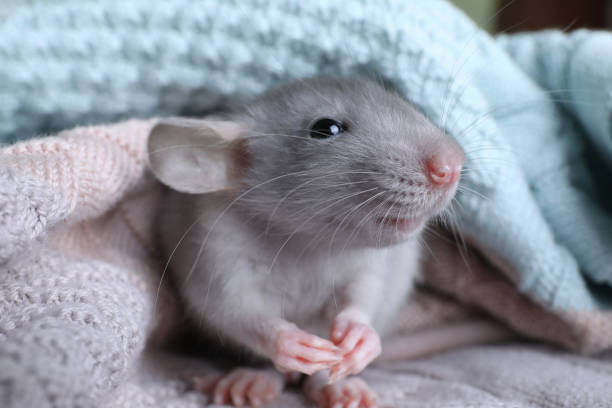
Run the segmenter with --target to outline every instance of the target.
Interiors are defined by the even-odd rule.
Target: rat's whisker
[[[221,141],[217,143],[201,143],[179,144],[175,144],[171,146],[167,146],[160,148],[155,149],[148,152],[149,155],[153,155],[166,152],[170,150],[177,149],[190,149],[199,148],[226,148],[229,142]]]
[[[333,247],[333,243],[335,239],[337,233],[344,222],[352,213],[374,199],[375,199],[386,193],[386,191],[382,191],[372,196],[351,208],[345,212],[341,222],[335,230],[331,237],[327,258],[328,262],[331,258],[331,251]],[[321,231],[315,235],[303,249],[300,253],[296,259],[295,264],[300,260],[311,246],[316,242],[317,242],[322,235],[327,233],[332,228],[327,226],[332,224],[327,224]],[[332,270],[332,274],[331,281],[332,290],[333,302],[336,302],[335,293],[334,295],[333,289],[335,286],[335,281],[336,275],[335,270]]]
[[[266,236],[269,231],[271,221],[276,214],[278,210],[287,199],[294,193],[298,190],[316,181],[327,178],[331,177],[335,177],[339,175],[350,174],[359,174],[366,175],[377,174],[373,172],[353,171],[348,171],[344,172],[332,174],[326,174],[309,179],[300,184],[288,191],[286,195],[280,199],[272,211],[270,215],[266,224],[265,230]],[[367,183],[371,181],[365,179],[364,181],[354,182],[349,182],[325,186],[325,188],[334,188],[351,185],[358,184]]]
[[[468,49],[468,48],[476,39],[480,32],[479,28],[476,27],[470,38],[468,38],[459,54],[459,58],[455,62],[451,70],[451,77],[452,79],[448,84],[444,94],[446,101],[444,105],[441,121],[442,128],[444,128],[448,110],[449,110],[449,106],[453,100],[450,96],[451,89],[459,75],[466,65],[469,60],[478,50],[478,47],[464,59],[464,55]],[[510,2],[493,14],[485,24],[487,25],[494,21],[500,14],[513,4],[517,0],[511,0]],[[511,29],[510,27],[505,30]]]
[[[305,135],[306,136],[295,135],[284,133],[268,133],[252,131],[248,131],[246,138],[256,138],[273,137],[286,138],[297,139],[301,141],[306,141],[310,143],[315,144],[320,143],[319,141],[310,137]],[[284,130],[290,130],[289,128]]]
[[[449,228],[454,238],[461,257],[468,271],[472,274],[472,270],[468,259],[468,247],[466,242],[464,238],[459,225],[458,226],[459,221],[456,216],[449,219]]]
[[[455,196],[452,200],[450,204],[451,207],[456,205],[457,206],[459,207],[462,213],[465,213],[465,209],[463,206],[463,205],[459,199]],[[446,211],[442,212],[445,213],[446,213]]]
[[[286,177],[304,174],[308,174],[308,171],[300,171],[298,172],[293,172],[274,177],[263,182],[256,184],[240,194],[227,205],[214,220],[203,241],[198,251],[193,264],[183,283],[184,285],[189,280],[197,264],[211,233],[219,221],[229,210],[236,203],[251,192],[263,186],[272,182],[277,181]],[[172,251],[170,257],[171,259],[175,251]],[[181,240],[177,246],[180,245]]]
[[[483,113],[475,119],[464,129],[457,134],[455,138],[460,138],[479,125],[490,116],[494,116],[494,114],[502,112],[502,116],[496,116],[502,118],[506,115],[512,113],[517,110],[524,110],[528,108],[528,105],[535,105],[550,102],[565,102],[569,101],[588,106],[600,106],[599,103],[583,101],[579,101],[564,99],[546,98],[541,98],[526,99],[511,104],[498,106],[491,109]]]
[[[418,239],[419,246],[422,247],[426,248],[430,255],[433,259],[436,259],[436,255],[435,253],[427,242],[426,236],[420,236]],[[423,231],[424,235],[428,234],[426,233],[431,233],[427,226],[423,229]]]
[[[348,247],[358,236],[358,234],[362,227],[366,225],[366,223],[371,221],[371,215],[381,207],[385,205],[392,200],[393,196],[391,195],[379,204],[366,214],[363,218],[353,230],[353,231],[349,236],[344,246],[341,251],[345,251]]]
[[[343,222],[355,211],[364,205],[382,195],[386,193],[386,191],[382,191],[362,201],[356,205],[350,208],[342,214],[333,218],[333,221],[340,217],[344,215],[342,221],[334,231],[329,241],[330,241],[328,256],[328,259],[331,255],[331,251],[336,234],[342,225]],[[327,231],[327,229],[319,231],[304,249],[305,250],[309,248],[311,244],[317,241],[323,233]],[[325,226],[333,224],[331,222]],[[305,253],[305,251],[303,250],[301,254]]]
[[[366,205],[370,202],[387,193],[387,191],[383,191],[378,193],[363,201],[359,204],[354,206],[343,218],[339,224],[334,231],[330,241],[329,252],[330,254],[337,234],[341,229],[342,226],[354,212]]]
[[[349,198],[362,194],[373,191],[379,189],[376,187],[373,188],[349,194],[337,200],[313,213],[310,217],[303,221],[289,236],[282,244],[274,256],[270,265],[268,269],[271,271],[277,260],[281,252],[285,247],[294,235],[305,225],[322,212],[335,205]]]
[[[447,109],[449,104],[452,99],[448,94],[450,91],[450,86],[447,90],[448,99],[447,100],[447,105],[444,109],[441,124],[442,128],[446,128],[446,121],[448,117],[448,113],[457,105],[465,93],[470,87],[470,81],[467,81],[463,87],[454,97],[454,104],[453,108]],[[528,18],[523,19],[523,20],[509,26],[504,29],[497,32],[497,36],[508,32],[518,27],[526,22]],[[453,78],[450,84],[454,84],[459,73],[464,67],[472,56],[478,52],[478,49],[474,49],[468,57],[463,63],[460,70],[456,74],[450,76]],[[486,24],[488,24],[508,7],[513,4],[516,0],[511,0],[509,3],[496,12]],[[474,35],[478,34],[478,30]],[[462,52],[465,52],[465,47]]]
[[[377,241],[378,241],[377,245],[380,249],[381,248],[382,244],[382,235],[385,227],[385,223],[392,208],[390,205],[389,207],[382,218],[378,229],[377,236]],[[397,228],[397,223],[396,226]]]
[[[516,154],[516,152],[513,148],[509,146],[505,147],[497,146],[483,146],[478,148],[470,149],[465,145],[463,145],[464,151],[466,155],[471,157],[474,153],[485,151],[502,152],[507,153]]]
[[[487,197],[483,194],[464,185],[460,185],[459,187],[458,185],[458,191],[467,193],[472,194],[485,200],[488,200],[488,197]]]
[[[406,218],[404,217],[406,216],[402,217],[402,207],[399,207],[398,210],[397,219],[399,220],[403,218]],[[399,221],[395,226],[395,233],[398,234],[399,232],[398,228],[399,226]],[[407,214],[409,210],[406,207],[405,212],[405,214]]]
[[[323,204],[336,200],[338,197],[332,195],[331,197],[323,200],[315,200],[310,197],[302,200],[293,199],[292,205],[302,207],[298,211],[291,214],[290,218],[296,218],[300,215],[311,210],[312,208],[317,206]],[[359,184],[366,183],[364,182],[352,182],[345,185]],[[330,186],[322,187],[317,190],[323,190],[326,188],[332,188],[335,186],[331,185]]]

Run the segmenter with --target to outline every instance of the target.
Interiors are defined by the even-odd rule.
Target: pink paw
[[[332,384],[324,385],[321,390],[317,401],[319,408],[377,408],[376,395],[368,386],[364,381],[357,377],[353,377],[338,381]]]
[[[345,377],[348,375],[360,373],[365,367],[381,353],[381,344],[380,337],[374,329],[366,324],[354,321],[340,316],[336,318],[332,327],[331,336],[332,341],[339,347],[343,357],[341,361],[332,366],[329,376],[332,381]]]
[[[193,378],[195,388],[199,391],[212,394],[212,398],[215,404],[230,404],[237,406],[249,405],[255,407],[257,407],[274,399],[281,391],[284,385],[284,381],[280,375],[268,371],[243,368],[239,368],[225,374],[216,374]]]
[[[337,348],[333,343],[329,341],[303,331],[296,327],[294,328],[287,328],[280,332],[276,339],[274,355],[272,359],[275,365],[281,372],[294,371],[310,375],[315,372],[332,367],[336,363],[343,359]]]

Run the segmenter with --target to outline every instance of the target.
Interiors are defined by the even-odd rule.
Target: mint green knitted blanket
[[[582,31],[572,33],[548,32],[491,38],[450,5],[440,0],[265,1],[261,0],[176,0],[171,2],[66,0],[18,7],[0,23],[0,142],[22,139],[76,125],[155,115],[195,114],[254,95],[282,81],[319,74],[373,75],[387,79],[465,147],[470,171],[462,183],[475,193],[460,193],[457,215],[461,233],[490,255],[522,292],[550,308],[603,308],[612,298],[612,208],[609,190],[612,177],[612,34]]]

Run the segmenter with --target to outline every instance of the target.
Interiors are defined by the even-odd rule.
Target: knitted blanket
[[[182,316],[160,272],[166,263],[155,250],[154,230],[161,189],[147,169],[146,140],[154,121],[134,120],[113,125],[76,128],[54,136],[18,143],[0,150],[0,315],[0,401],[3,407],[194,407],[203,405],[205,397],[187,389],[181,379],[192,373],[201,374],[215,369],[209,362],[166,354],[157,345],[172,335]],[[386,364],[366,370],[365,377],[380,394],[381,403],[394,407],[507,406],[532,406],[532,401],[557,404],[576,384],[567,380],[575,375],[576,363],[585,367],[578,382],[587,388],[591,381],[603,383],[612,378],[612,368],[589,359],[531,347],[508,346],[504,348],[484,347],[412,363]],[[480,304],[524,334],[576,349],[595,351],[610,347],[610,318],[592,311],[569,312],[541,307],[525,297],[503,276],[469,251],[465,253],[439,251],[449,255],[427,265],[426,276],[431,286],[468,303],[471,295],[479,296]],[[472,312],[452,301],[424,292],[412,295],[398,322],[403,342],[417,342],[420,334],[437,325],[450,324],[472,317]],[[612,394],[607,386],[594,395],[577,394],[568,407],[592,407],[593,398],[605,405]],[[295,392],[287,392],[272,407],[298,407],[304,404]],[[519,384],[507,389],[520,375],[528,378],[541,370],[554,370],[531,385]],[[433,250],[449,241],[432,241]],[[452,269],[456,277],[438,272]],[[555,387],[544,387],[548,381],[555,381]]]
[[[388,80],[465,147],[469,169],[455,211],[459,229],[472,248],[465,254],[437,261],[448,268],[427,267],[427,284],[461,302],[483,309],[524,335],[585,352],[597,352],[612,346],[612,319],[605,309],[612,296],[612,221],[608,181],[611,174],[612,138],[612,71],[612,35],[582,31],[570,35],[554,32],[490,38],[444,1],[352,1],[351,6],[327,1],[227,2],[181,0],[160,4],[153,10],[148,1],[65,1],[21,10],[0,23],[0,138],[16,140],[82,123],[97,123],[129,116],[199,113],[258,93],[282,81],[317,74],[373,74]],[[0,399],[6,407],[83,406],[197,406],[203,397],[182,391],[176,375],[197,363],[162,359],[159,352],[143,353],[147,339],[163,337],[172,322],[174,304],[158,273],[164,267],[152,241],[159,190],[146,168],[144,141],[153,121],[137,120],[107,126],[85,127],[3,148],[0,156]],[[607,376],[611,370],[586,358],[511,347],[459,352],[416,363],[372,369],[366,375],[390,406],[411,406],[410,397],[439,406],[453,402],[528,406],[531,401],[559,401],[556,396],[569,392],[552,372],[567,373],[582,365],[584,385]],[[461,316],[455,312],[441,312],[443,301],[435,297],[411,304],[405,312],[420,322],[406,324],[413,331],[427,326],[427,316]],[[565,400],[565,406],[605,406],[609,392],[602,389],[597,394]],[[539,371],[535,389],[522,383],[506,389],[516,372]],[[278,406],[299,405],[295,396],[284,395]],[[540,363],[556,369],[545,375],[538,368]],[[429,392],[434,386],[447,392],[435,397]],[[474,369],[461,368],[465,361],[474,363]],[[493,359],[509,363],[501,369]],[[467,388],[456,387],[460,377]],[[515,358],[527,352],[529,359]]]

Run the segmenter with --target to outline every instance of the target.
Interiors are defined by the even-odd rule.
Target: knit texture
[[[60,135],[12,146],[0,151],[0,180],[0,269],[2,273],[0,304],[0,399],[2,407],[77,407],[98,406],[134,366],[155,323],[164,328],[161,318],[155,319],[154,308],[171,314],[172,306],[154,271],[159,267],[152,242],[154,218],[160,190],[152,178],[145,175],[145,140],[152,122],[131,122],[105,128],[83,128]]]
[[[611,355],[605,355],[596,360],[560,352],[543,347],[514,344],[500,346],[480,346],[443,354],[432,358],[411,362],[399,362],[383,367],[369,367],[362,376],[379,394],[380,406],[398,408],[558,408],[607,408],[612,397],[609,382],[612,372]],[[204,397],[191,393],[185,393],[176,377],[186,368],[201,372],[211,368],[187,359],[168,358],[156,355],[145,357],[142,366],[147,368],[148,374],[128,381],[117,398],[113,398],[102,408],[200,408],[207,405]],[[265,406],[272,408],[302,408],[311,407],[296,392],[286,391],[275,401]]]
[[[181,379],[194,372],[200,374],[214,370],[208,363],[165,355],[153,346],[174,333],[173,323],[182,321],[161,276],[165,260],[156,257],[154,234],[161,189],[147,170],[146,139],[154,121],[132,121],[107,126],[81,127],[54,136],[22,142],[0,150],[0,161],[8,167],[0,168],[0,245],[3,249],[0,307],[0,401],[3,407],[143,407],[159,405],[174,408],[198,406],[206,398],[187,389]],[[592,310],[573,314],[540,306],[520,294],[507,279],[473,254],[439,250],[448,257],[436,257],[434,265],[427,265],[425,277],[430,286],[466,303],[480,306],[524,335],[589,353],[612,347],[612,315]],[[482,361],[478,352],[467,359],[483,366],[475,371],[462,368],[462,357],[448,356],[452,368],[432,384],[429,372],[415,371],[411,363],[401,367],[401,376],[393,365],[372,369],[364,374],[381,396],[381,402],[398,407],[494,406],[505,407],[529,406],[528,400],[556,401],[569,384],[558,387],[518,386],[512,393],[504,389],[504,382],[514,380],[516,372],[537,370],[537,364],[515,366],[508,357],[508,370],[498,371],[491,384],[480,377],[494,369],[492,362],[508,353],[501,348]],[[474,312],[452,301],[427,292],[413,294],[398,320],[399,337],[408,342],[423,329],[471,318]],[[536,360],[544,366],[554,362],[555,368],[567,373],[574,368],[574,357],[561,354]],[[273,407],[302,407],[303,400],[291,393],[284,393]],[[589,406],[591,399],[578,392],[570,406]],[[595,369],[584,370],[582,381],[607,377]],[[430,241],[434,252],[448,240]],[[456,386],[456,376],[461,375],[469,386]],[[437,370],[438,359],[423,366]],[[492,398],[487,389],[496,390],[502,397]],[[596,396],[597,401],[609,395],[604,391]],[[589,359],[582,358],[583,365],[591,364]],[[433,386],[445,393],[431,392]],[[146,341],[152,346],[145,354]]]
[[[497,43],[444,1],[352,1],[350,5],[325,1],[201,1],[180,0],[151,5],[146,1],[62,1],[56,5],[36,5],[17,12],[0,25],[0,138],[11,140],[84,123],[93,123],[126,117],[200,112],[259,93],[271,86],[290,79],[319,74],[372,74],[392,81],[403,94],[422,108],[430,118],[458,139],[467,152],[469,172],[464,176],[464,187],[477,192],[459,194],[458,219],[462,233],[498,255],[500,262],[518,272],[510,277],[520,289],[547,305],[571,309],[600,307],[604,304],[590,291],[581,272],[600,284],[612,281],[612,219],[596,198],[605,189],[610,169],[596,174],[584,164],[593,144],[597,149],[591,161],[609,162],[612,155],[610,122],[612,78],[612,35],[604,33],[548,34],[506,37]]]
[[[367,74],[388,80],[464,146],[469,163],[456,211],[460,230],[504,275],[477,267],[450,276],[431,274],[425,277],[430,285],[465,303],[479,306],[528,336],[590,353],[611,347],[611,319],[605,310],[612,275],[611,220],[606,193],[610,175],[612,90],[612,36],[604,33],[579,32],[569,35],[552,32],[491,39],[444,1],[356,0],[350,4],[322,1],[177,1],[169,2],[129,1],[62,0],[54,4],[25,7],[0,23],[0,139],[7,141],[53,132],[78,124],[107,122],[126,117],[198,113],[254,95],[283,81],[318,74]],[[5,148],[0,152],[0,397],[6,407],[85,406],[152,406],[156,395],[170,407],[187,407],[201,402],[200,397],[180,391],[177,381],[154,376],[143,355],[146,339],[168,331],[165,318],[172,315],[172,303],[164,288],[158,289],[163,262],[157,259],[152,239],[159,188],[147,172],[144,145],[152,121],[133,121],[109,126],[85,127]],[[448,361],[457,371],[420,371],[411,363],[401,369],[419,373],[396,383],[393,369],[371,372],[384,403],[411,407],[410,394],[394,400],[393,393],[412,388],[417,401],[432,401],[432,388],[448,391],[430,406],[460,401],[459,406],[529,406],[605,406],[608,395],[602,389],[591,399],[555,377],[550,360],[535,351],[529,365],[499,349],[476,369],[461,368],[462,358],[478,360],[478,354],[428,362]],[[570,374],[575,361],[592,368],[591,360],[560,355],[555,370]],[[506,386],[516,373],[539,372],[538,383]],[[604,381],[609,372],[600,366],[583,371],[581,380]],[[508,362],[508,371],[495,366],[497,359]],[[456,388],[457,377],[469,386]],[[434,386],[430,376],[443,379]],[[473,394],[472,386],[487,391]],[[558,395],[572,395],[560,402]],[[462,265],[458,259],[447,265]]]

